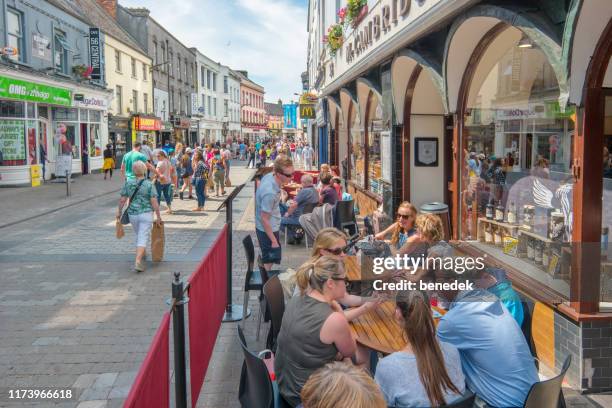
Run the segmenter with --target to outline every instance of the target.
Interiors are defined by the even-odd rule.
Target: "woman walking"
[[[186,189],[188,189],[189,197],[187,198],[192,199],[192,189],[191,178],[194,174],[192,163],[192,159],[190,155],[192,149],[187,148],[182,156],[179,161],[181,168],[181,176],[183,184],[179,192],[179,196],[182,201],[184,198],[184,193]]]
[[[156,180],[155,184],[158,195],[158,202],[161,203],[161,196],[164,196],[168,208],[165,214],[172,214],[171,204],[172,202],[172,193],[171,191],[172,187],[173,174],[175,174],[174,168],[172,166],[165,151],[161,150],[158,153],[158,163],[156,169]]]
[[[255,168],[256,166],[256,151],[254,146],[252,145],[250,145],[248,149],[248,159],[247,168]]]
[[[108,178],[112,179],[113,170],[115,163],[113,155],[112,146],[111,144],[107,144],[105,149],[103,153],[104,160],[103,164],[104,178],[106,181],[107,177],[107,173],[110,172],[110,177]],[[42,158],[41,161],[42,163]]]
[[[194,154],[193,164],[194,168],[193,179],[193,184],[195,187],[196,194],[198,203],[196,208],[193,209],[194,212],[203,211],[205,202],[205,188],[208,174],[209,170],[204,160],[202,151],[196,150]]]
[[[225,175],[226,165],[225,160],[218,149],[215,149],[213,158],[211,162],[211,167],[213,174],[213,179],[215,187],[215,195],[216,197],[220,196],[219,191],[221,191],[221,195],[225,195]]]
[[[136,238],[136,249],[135,264],[134,268],[137,272],[141,272],[145,270],[144,260],[146,247],[151,231],[153,220],[153,211],[156,215],[156,223],[161,223],[161,217],[159,207],[157,194],[154,192],[152,183],[145,176],[147,169],[143,162],[137,161],[132,166],[132,171],[135,177],[127,180],[122,189],[117,212],[117,219],[119,219],[125,205],[129,200],[127,211],[130,223],[132,225]]]

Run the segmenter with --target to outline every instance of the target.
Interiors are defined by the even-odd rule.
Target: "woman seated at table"
[[[336,191],[332,185],[331,186],[332,181],[332,177],[330,173],[323,173],[320,177],[321,188],[319,193],[320,197],[319,204],[329,204],[333,206],[337,203],[338,199],[338,195]]]
[[[394,407],[419,407],[440,406],[449,404],[461,397],[465,389],[465,380],[462,370],[459,352],[455,347],[436,338],[436,331],[428,297],[423,291],[399,291],[396,301],[395,317],[402,328],[407,344],[405,348],[382,359],[377,366],[375,379],[381,388],[389,406]]]
[[[399,206],[397,212],[397,221],[389,226],[387,229],[375,235],[375,239],[380,240],[384,240],[387,235],[391,234],[390,244],[397,249],[399,249],[406,243],[408,239],[416,233],[415,222],[417,215],[417,210],[415,206],[408,201],[404,201]]]
[[[444,236],[442,223],[439,217],[433,214],[419,214],[416,218],[415,224],[416,233],[410,236],[397,252],[398,254],[402,255],[406,254],[415,257],[427,254],[427,249],[442,240],[443,236]]]
[[[350,330],[349,324],[340,306],[337,301],[346,295],[346,273],[343,262],[333,257],[324,256],[304,263],[297,273],[297,283],[301,294],[292,297],[286,306],[279,335],[275,361],[275,370],[277,374],[279,390],[284,399],[294,408],[300,403],[300,392],[311,374],[328,363],[354,357],[358,364],[365,363],[368,355],[358,351],[356,342]]]
[[[316,371],[308,380],[302,389],[301,396],[304,408],[388,408],[385,400],[378,386],[366,371],[352,365],[339,362],[333,362]]]
[[[323,256],[329,256],[342,261],[346,256],[344,249],[347,244],[347,237],[345,233],[335,228],[323,228],[317,235],[313,244],[313,248],[311,254],[311,260],[317,259]],[[347,293],[337,301],[342,305],[353,308],[344,311],[346,319],[351,321],[378,306],[382,300],[372,301],[366,301],[363,297]]]

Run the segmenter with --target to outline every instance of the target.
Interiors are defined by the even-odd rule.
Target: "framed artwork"
[[[420,167],[438,167],[438,138],[432,138],[422,137],[420,138],[415,138],[415,166]]]

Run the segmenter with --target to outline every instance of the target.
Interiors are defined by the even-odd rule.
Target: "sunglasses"
[[[340,248],[328,249],[324,249],[328,252],[332,254],[337,256],[341,254],[347,250],[347,247],[342,247]]]
[[[331,278],[332,280],[337,281],[343,281],[346,287],[348,287],[350,283],[346,277],[342,278]]]
[[[412,215],[401,214],[397,214],[398,218],[404,219],[408,219],[412,218]]]
[[[294,173],[289,173],[289,174],[282,172],[277,172],[280,174],[286,177],[291,178],[293,177]]]

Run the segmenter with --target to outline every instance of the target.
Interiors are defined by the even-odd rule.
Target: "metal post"
[[[66,172],[66,191],[67,197],[70,197],[71,195],[71,172],[70,170],[72,169],[67,169]]]
[[[175,302],[175,306],[173,320],[174,348],[175,387],[175,396],[176,408],[187,408],[186,368],[185,349],[184,303],[185,305],[183,283],[180,279],[180,273],[175,271],[172,286],[172,296]]]

